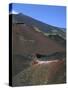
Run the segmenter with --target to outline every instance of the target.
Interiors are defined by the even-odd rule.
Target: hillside
[[[10,15],[9,18],[13,17],[12,18],[12,71],[13,85],[29,85],[32,84],[30,85],[45,84],[49,84],[49,82],[46,82],[47,81],[46,76],[47,78],[48,74],[46,72],[51,65],[52,67],[52,64],[47,65],[43,64],[39,66],[31,66],[32,60],[33,62],[35,58],[38,58],[39,60],[40,61],[49,61],[58,59],[61,63],[62,60],[64,60],[63,67],[61,64],[60,67],[64,68],[61,70],[62,69],[58,69],[57,73],[58,73],[57,79],[58,78],[64,78],[62,77],[65,73],[65,68],[66,64],[65,66],[66,60],[66,32],[65,32],[60,28],[49,25],[34,19],[30,17],[23,14],[18,14],[16,15]],[[38,81],[38,83],[34,82],[35,76],[37,75],[36,79],[37,77],[39,81],[38,75],[39,75],[38,73],[44,73],[43,74],[42,79],[43,77],[45,78],[44,80],[40,79],[41,81],[42,82]],[[56,81],[52,83],[64,83],[65,81],[65,79],[62,80],[64,81]],[[22,77],[22,80],[24,79],[26,81],[22,81],[23,82],[25,83],[21,84],[21,79],[19,78]],[[52,73],[52,70],[51,72],[49,68],[49,71],[47,71]],[[37,57],[39,56],[42,58],[39,58]],[[57,68],[57,64],[55,68]],[[61,74],[60,76],[59,74],[60,72]],[[31,79],[28,78],[30,77]],[[37,72],[38,72],[37,74],[36,72]],[[45,82],[43,81],[45,80]],[[54,70],[55,72],[55,69]],[[31,78],[32,77],[34,78]]]
[[[27,53],[25,52],[34,53],[39,53],[37,52],[42,53],[46,53],[44,54],[48,53],[51,53],[60,51],[64,51],[66,49],[64,48],[60,45],[60,44],[55,41],[51,40],[49,37],[45,36],[40,32],[38,32],[33,28],[29,26],[26,24],[13,24],[12,33],[13,31],[13,45],[15,49],[16,47],[16,50],[19,50],[15,52],[18,53],[16,52],[21,53]]]
[[[34,55],[35,57],[36,53],[43,54],[50,54],[56,52],[64,52],[65,50],[65,48],[58,43],[50,39],[46,36],[45,36],[40,32],[35,31],[34,28],[31,27],[25,24],[26,25],[22,24],[13,24],[12,32],[13,34],[13,72],[16,73],[19,71],[19,73],[22,69],[23,67],[22,63],[23,65],[23,58],[20,57],[23,57],[25,54],[27,58],[28,54],[29,56]],[[19,65],[21,66],[17,66],[18,63],[21,63]],[[24,62],[26,59],[25,57],[25,59]],[[29,57],[28,59],[30,60]],[[21,62],[19,61],[22,60]],[[15,63],[16,61],[16,65]]]

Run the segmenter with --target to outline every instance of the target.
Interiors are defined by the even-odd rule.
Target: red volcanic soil
[[[65,75],[65,71],[64,68],[65,70],[64,60],[53,60],[49,61],[45,61],[42,63],[41,64],[42,61],[39,61],[38,63],[31,65],[32,66],[27,69],[21,72],[13,78],[13,85],[16,86],[20,86],[23,85],[21,86],[26,85],[40,85],[44,84],[42,85],[49,84],[54,84],[65,83],[65,77],[66,79]]]
[[[36,77],[36,79],[40,79],[40,80],[43,80],[43,82],[46,82],[46,84],[57,84],[57,83],[64,83],[65,82],[65,64],[64,65],[65,61],[64,60],[37,61],[37,62],[35,61],[34,62],[36,62],[36,63],[34,63],[32,64],[32,70],[35,71],[33,72],[34,75],[36,73],[35,77],[32,78],[35,79],[35,77]],[[39,76],[37,74],[39,74]],[[37,75],[37,76],[36,76]],[[38,77],[39,77],[39,78]]]
[[[12,32],[13,36],[12,35],[13,45],[13,53],[17,53],[21,54],[26,53],[32,54],[37,53],[46,54],[50,53],[57,52],[65,51],[65,48],[61,46],[61,45],[56,42],[45,36],[40,32],[38,32],[31,26],[30,26],[23,24],[13,24],[12,28]]]
[[[64,70],[65,72],[64,68],[65,70],[64,65],[64,60],[56,60],[56,62],[54,62],[54,61],[48,64],[48,76],[47,74],[48,79],[48,83],[53,83],[51,82],[60,83],[64,82],[64,72],[65,74]]]

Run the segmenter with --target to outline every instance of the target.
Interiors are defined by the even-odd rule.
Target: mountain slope
[[[13,42],[14,46],[13,44],[14,48],[15,48],[19,51],[16,52],[20,53],[24,53],[22,52],[26,53],[27,50],[29,53],[35,53],[33,52],[38,53],[36,52],[42,53],[40,52],[44,53],[48,53],[52,52],[50,53],[54,52],[63,51],[66,49],[62,47],[61,46],[60,44],[55,42],[46,36],[45,36],[41,33],[38,32],[34,30],[35,29],[31,27],[25,24],[26,25],[22,24],[18,25],[14,24],[13,27],[13,39],[14,37]]]
[[[20,72],[22,69],[22,68],[25,69],[23,68],[29,66],[29,64],[31,61],[32,60],[28,58],[28,54],[29,56],[34,55],[34,57],[37,53],[42,54],[49,54],[57,52],[65,52],[65,47],[62,46],[58,43],[52,40],[46,36],[44,36],[41,32],[37,32],[35,29],[30,26],[26,24],[13,24],[12,27],[12,31],[13,35],[12,33],[13,37],[12,39],[13,43],[13,49],[12,47],[13,53],[13,76]],[[25,57],[23,60],[23,56],[24,54],[27,58],[27,61],[25,61],[26,59]],[[29,62],[27,65],[26,63],[24,67],[23,63],[26,62],[27,63],[28,60]],[[20,58],[21,56],[22,58]],[[19,65],[21,66],[18,66]]]
[[[40,66],[31,66],[31,62],[35,59],[35,56],[37,59],[37,54],[44,56],[47,56],[43,58],[45,62],[47,57],[47,61],[50,60],[55,59],[59,59],[59,61],[63,60],[65,60],[66,45],[66,36],[64,30],[63,32],[61,28],[54,27],[50,25],[46,24],[43,23],[34,19],[23,14],[17,14],[15,15],[10,15],[9,18],[12,17],[12,58],[13,56],[12,61],[12,78],[16,77],[15,78],[17,79],[13,79],[13,82],[19,83],[17,81],[18,75],[21,75],[23,80],[24,79],[26,79],[26,77],[31,77],[33,74],[34,76],[34,78],[25,80],[23,85],[28,84],[27,82],[35,82],[33,81],[35,78],[35,74],[34,74],[37,70],[38,71],[41,73],[44,70],[43,76],[44,74],[44,77],[47,70],[47,66],[46,68],[47,65],[43,65],[43,64]],[[59,71],[59,68],[57,72],[60,72],[61,68]],[[40,81],[38,81],[38,84],[40,84]],[[43,60],[42,58],[38,60]],[[64,72],[63,69],[64,69],[63,67],[62,72]],[[43,80],[41,82],[43,85]],[[60,57],[62,57],[61,60],[60,59]],[[62,82],[66,82],[64,81],[66,80],[62,81]],[[61,76],[64,74],[62,73],[61,73],[62,75]],[[56,68],[58,66],[54,67]],[[20,73],[21,71],[22,73],[22,74]],[[59,58],[56,57],[58,56]],[[55,72],[55,68],[54,70]],[[21,82],[21,81],[18,81],[20,82]],[[49,71],[50,73],[50,70]],[[33,72],[34,70],[34,73]],[[27,75],[28,73],[28,76]],[[38,75],[37,76],[38,78]],[[19,79],[20,80],[22,79]],[[20,84],[21,86],[21,83]]]

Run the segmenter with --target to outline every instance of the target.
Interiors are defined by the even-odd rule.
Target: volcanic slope
[[[65,52],[65,47],[64,47],[55,41],[50,39],[50,38],[46,36],[38,30],[37,31],[36,26],[31,26],[24,23],[22,24],[13,23],[15,24],[12,24],[12,52],[13,58],[12,62],[13,60],[12,64],[13,68],[12,66],[13,77],[14,76],[23,70],[29,67],[30,65],[30,61],[31,63],[32,59],[31,55],[35,55],[36,53],[43,54],[50,54],[56,52]]]
[[[20,72],[21,71],[29,67],[31,62],[32,62],[33,58],[32,57],[37,54],[44,55],[42,54],[47,55],[51,55],[52,53],[61,52],[61,53],[63,52],[64,54],[66,47],[66,34],[62,29],[62,28],[55,27],[44,23],[35,19],[32,19],[34,18],[28,16],[21,13],[17,14],[10,14],[9,17],[10,19],[12,16],[12,57],[13,55],[12,64],[12,75],[14,76]]]
[[[13,24],[12,28],[13,40],[13,53],[20,53],[18,54],[27,53],[31,53],[29,54],[35,53],[39,53],[46,54],[55,52],[64,51],[65,51],[65,48],[64,48],[58,43],[52,40],[48,37],[43,35],[42,33],[35,30],[32,26],[28,26],[27,24]]]

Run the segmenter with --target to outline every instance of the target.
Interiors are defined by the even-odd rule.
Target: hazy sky
[[[50,6],[46,5],[36,5],[32,4],[34,5],[30,4],[13,4],[12,6],[12,10],[15,12],[24,13],[24,14],[32,17],[36,19],[51,25],[63,28],[67,27],[66,26],[66,7],[62,6],[52,6],[48,5]],[[11,8],[10,9],[11,11]]]

